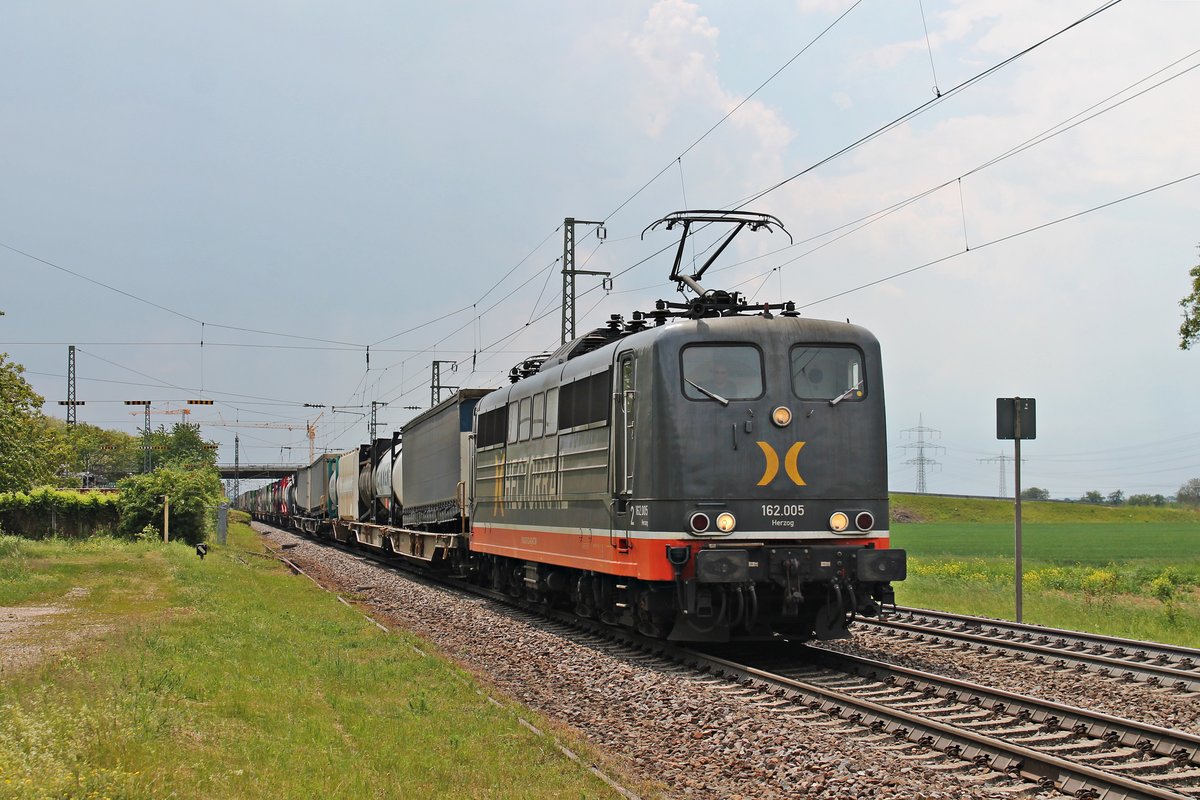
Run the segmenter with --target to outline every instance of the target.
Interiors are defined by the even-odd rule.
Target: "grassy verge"
[[[1026,524],[1023,537],[1024,585],[1024,620],[1033,623],[1200,647],[1200,525],[1166,518],[1159,521],[1111,521],[1107,524],[1071,522]],[[893,545],[907,549],[910,559],[909,578],[897,587],[898,603],[1011,619],[1015,616],[1012,523],[945,523],[893,525]]]
[[[1103,598],[1052,590],[1026,588],[1023,602],[1023,620],[1030,623],[1200,648],[1200,604],[1194,594],[1178,604],[1174,618],[1168,616],[1162,604],[1156,600],[1136,595],[1115,595]],[[1014,619],[1014,590],[1011,583],[1002,586],[982,584],[976,581],[944,581],[912,573],[896,593],[899,604],[1005,619]]]
[[[63,611],[20,637],[61,651],[32,665],[5,672],[0,687],[0,798],[401,797],[610,797],[612,790],[518,723],[515,712],[488,704],[471,676],[441,660],[417,653],[406,634],[386,634],[328,595],[267,560],[239,555],[260,546],[246,526],[234,525],[228,548],[216,549],[201,563],[187,546],[113,542],[29,542],[0,537],[0,605],[55,605]]]

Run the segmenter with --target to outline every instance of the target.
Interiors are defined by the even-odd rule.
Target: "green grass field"
[[[33,662],[5,668],[0,681],[0,798],[156,798],[405,797],[540,798],[616,796],[602,782],[517,722],[518,709],[493,707],[473,677],[445,661],[416,652],[417,640],[404,633],[386,633],[306,580],[293,576],[271,559],[250,556],[262,546],[245,525],[235,525],[228,548],[216,548],[203,563],[185,545],[138,544],[102,539],[80,542],[26,541],[0,536],[0,605],[55,606],[62,612],[5,638],[8,656],[24,648],[35,654]],[[521,709],[520,714],[546,727],[536,715]],[[577,753],[589,749],[571,741]]]
[[[1058,503],[1025,503],[1023,510],[1024,621],[1200,647],[1200,512],[1181,508],[1103,507]],[[893,546],[906,548],[910,559],[908,579],[897,587],[898,603],[1012,619],[1015,611],[1013,506],[1011,502],[910,495],[892,496],[893,515],[930,521],[891,524]]]

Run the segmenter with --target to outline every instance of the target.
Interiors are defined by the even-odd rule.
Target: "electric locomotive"
[[[686,211],[668,215],[651,226],[682,230],[671,279],[694,297],[684,303],[659,301],[651,312],[611,318],[608,325],[513,368],[508,388],[462,390],[409,422],[400,435],[323,458],[294,476],[245,497],[258,518],[377,549],[433,569],[447,569],[510,593],[654,636],[686,641],[845,637],[856,614],[871,616],[895,600],[890,582],[905,578],[905,552],[889,548],[885,408],[879,341],[855,324],[801,318],[792,303],[750,305],[735,292],[705,290],[702,275],[743,229],[787,232],[775,216],[731,211]],[[694,225],[733,225],[703,265],[691,275],[680,272],[685,247]]]
[[[477,405],[470,532],[471,570],[498,588],[574,609],[578,614],[675,640],[725,641],[787,635],[797,638],[843,638],[855,614],[873,615],[894,599],[890,582],[905,578],[905,552],[889,548],[884,398],[879,341],[856,325],[801,318],[792,305],[749,305],[735,293],[705,290],[698,281],[739,231],[784,229],[775,217],[744,212],[692,211],[672,214],[650,226],[683,229],[671,278],[697,295],[687,303],[658,302],[654,311],[622,319],[513,369],[514,385],[485,395]],[[696,223],[734,225],[710,259],[691,276],[679,271],[686,241]]]

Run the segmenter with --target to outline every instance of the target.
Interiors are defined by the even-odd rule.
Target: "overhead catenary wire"
[[[969,251],[964,249],[891,274],[846,290],[797,306],[798,309],[807,308],[931,267],[972,252],[1020,237],[1160,190],[1200,177],[1200,172],[1195,172],[1172,180],[1050,221],[1029,227],[977,245]]]
[[[1200,53],[1197,49],[1050,127],[976,166],[954,179],[947,180],[864,216],[770,252],[719,267],[712,271],[717,273],[788,251],[813,241],[818,241],[841,231],[841,234],[795,256],[771,269],[780,269],[829,246],[955,183],[959,186],[965,249],[970,249],[966,234],[965,206],[961,202],[961,179],[982,171],[1052,139],[1121,106],[1197,69],[1200,63],[1194,64],[1104,108],[1096,109],[1173,67]],[[751,276],[734,287],[756,280],[758,276]]]
[[[370,346],[374,346],[391,340],[405,334],[409,333],[467,310],[474,309],[511,275],[548,242],[551,237],[562,229],[560,224],[524,257],[514,265],[473,303],[443,316],[397,333],[379,340]]]
[[[883,135],[945,101],[1069,31],[1117,5],[1124,0],[1108,0],[1103,5],[1048,36],[961,82],[949,90],[927,101],[792,175],[738,202],[733,209],[741,209],[795,180]]]
[[[871,132],[787,178],[737,203],[733,208],[740,209],[796,179],[846,154],[928,110],[938,103],[962,91],[1056,38],[1120,3],[1123,0],[1109,0],[1099,7],[1046,37],[969,78],[948,91],[941,94]],[[809,242],[850,226],[860,225],[839,237],[839,240],[883,216],[893,213],[957,181],[956,177],[896,203],[886,209],[867,215],[853,222],[846,223],[826,233],[801,241],[780,250],[785,250]],[[1011,152],[1003,154],[992,161],[980,166],[977,170],[1010,157],[1025,148],[1020,145]],[[625,274],[661,253],[661,251],[615,274],[614,278]],[[827,246],[833,242],[827,242],[796,258],[810,254]],[[737,264],[730,264],[712,271],[717,272],[737,266]],[[772,254],[768,253],[755,258],[763,258]],[[670,163],[659,174],[670,168]]]
[[[611,219],[677,163],[723,124],[810,48],[820,40],[863,1],[856,0],[848,8],[798,51],[748,95],[739,102],[735,106],[661,169],[650,179],[631,194],[614,209],[604,216],[605,222]]]
[[[152,376],[146,376],[158,383],[146,383],[82,376],[78,376],[77,380],[82,381],[139,387],[144,388],[173,389],[187,393],[193,396],[199,391],[194,387],[179,386],[165,382]],[[305,403],[297,401],[290,401],[253,395],[213,390],[209,390],[209,394],[217,394],[234,398],[254,400],[266,403],[298,407],[303,407]],[[65,379],[66,375],[59,373],[52,373],[41,371],[25,370],[25,374],[47,377]],[[87,402],[107,402],[102,400],[90,400]],[[182,403],[187,397],[174,400]]]
[[[933,89],[935,96],[940,96],[941,93],[938,84],[931,43],[923,5],[923,0],[918,0],[922,24],[925,35],[925,39],[933,80]]]

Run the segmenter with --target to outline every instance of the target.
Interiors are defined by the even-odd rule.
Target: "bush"
[[[1080,583],[1080,587],[1089,602],[1098,601],[1103,605],[1108,603],[1117,592],[1119,581],[1117,574],[1113,570],[1103,569],[1091,569],[1083,577]]]
[[[59,535],[73,537],[84,537],[115,528],[118,523],[119,497],[112,493],[84,492],[41,487],[26,492],[0,492],[0,526],[9,533],[34,538],[41,538],[48,535]]]
[[[128,477],[119,482],[121,490],[121,515],[119,531],[128,538],[143,538],[147,536],[147,528],[158,530],[163,518],[163,496],[169,497],[169,534],[172,539],[181,539],[191,544],[199,543],[206,538],[209,507],[219,501],[221,489],[216,469],[190,469],[163,467],[150,473]]]
[[[1177,602],[1178,591],[1182,583],[1182,579],[1176,569],[1169,566],[1150,582],[1148,588],[1149,594],[1163,603],[1165,614],[1169,623],[1173,625],[1177,622],[1179,613]]]

